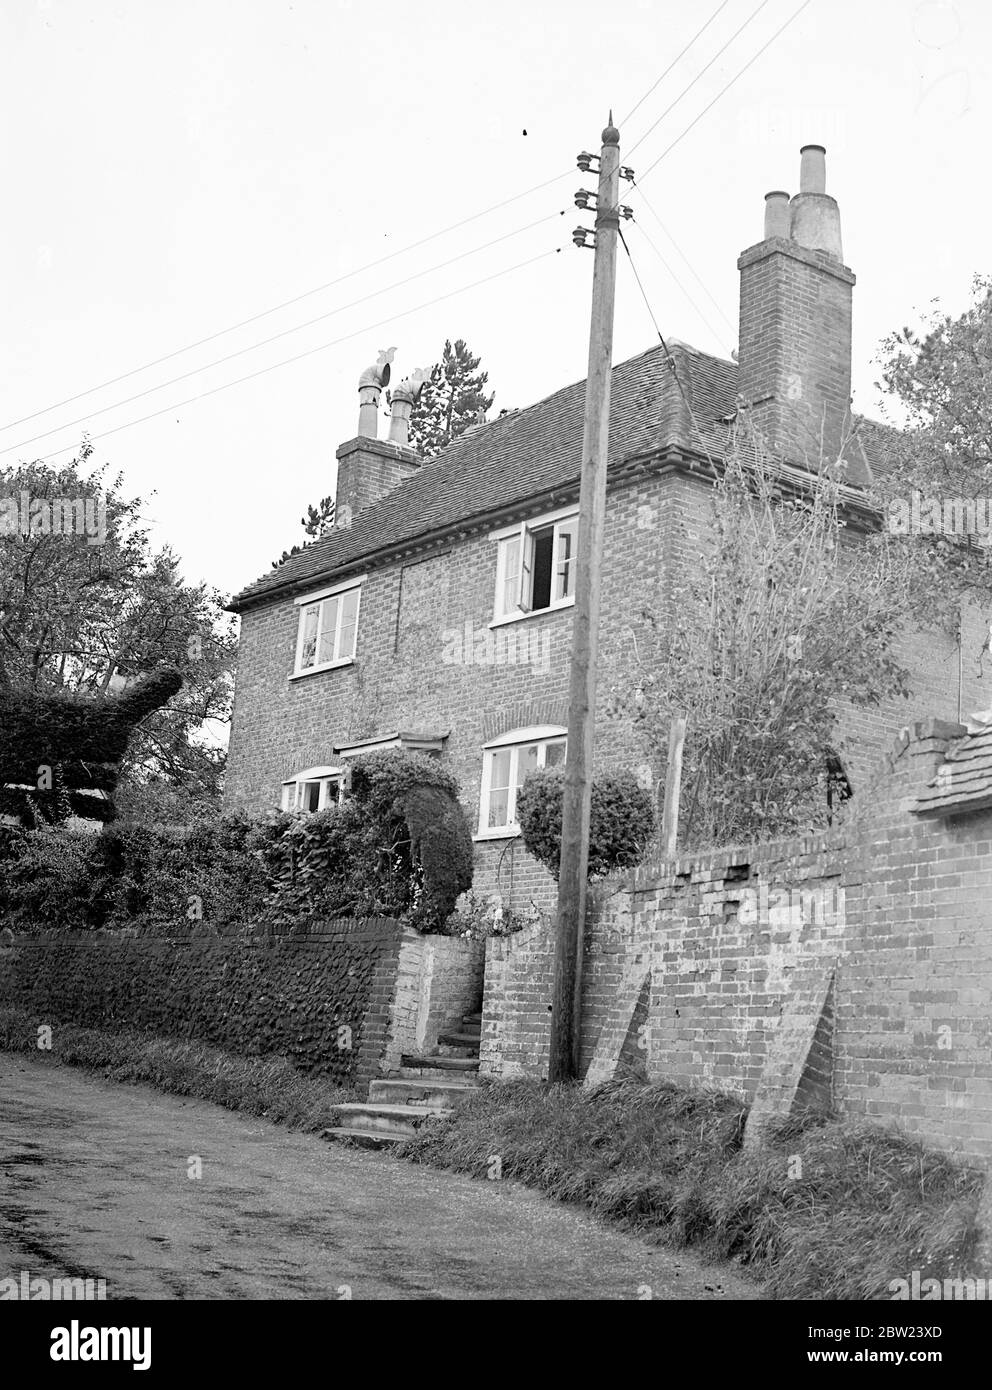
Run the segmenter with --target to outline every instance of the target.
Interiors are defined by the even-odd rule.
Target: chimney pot
[[[765,205],[764,238],[766,240],[777,237],[789,239],[790,233],[790,225],[789,196],[787,192],[776,190],[766,194]]]
[[[359,437],[375,439],[378,437],[378,414],[381,391],[389,383],[391,371],[390,366],[396,351],[396,346],[385,350],[380,350],[376,362],[362,373],[359,380],[359,401],[360,405],[358,433]]]
[[[811,193],[822,194],[826,193],[825,147],[811,144],[801,147],[800,193]]]
[[[392,396],[389,441],[403,447],[409,447],[409,423],[413,405],[419,396],[429,372],[425,369],[418,368],[396,388]]]

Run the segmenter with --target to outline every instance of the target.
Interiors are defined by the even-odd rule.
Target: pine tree
[[[320,500],[318,506],[309,505],[307,516],[302,518],[300,523],[306,535],[314,539],[319,539],[333,529],[335,517],[335,500],[329,496]],[[272,563],[272,568],[277,568],[287,560],[290,556],[300,552],[308,542],[303,545],[294,545],[288,550],[284,550],[280,558]]]
[[[410,430],[410,444],[425,458],[433,458],[474,424],[481,421],[493,404],[494,395],[484,393],[489,373],[479,370],[480,358],[472,354],[464,340],[458,338],[453,345],[450,340],[446,341],[441,361],[435,364],[411,413]]]

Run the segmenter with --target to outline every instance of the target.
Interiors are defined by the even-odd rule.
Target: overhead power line
[[[131,428],[257,378],[358,337],[365,333],[385,326],[466,292],[528,267],[551,256],[559,254],[562,247],[557,247],[471,283],[436,297],[419,305],[392,315],[375,323],[366,325],[333,341],[321,344],[230,382],[225,383],[115,427],[91,438],[95,441],[107,438],[123,430]],[[44,454],[45,460],[70,452],[78,446],[72,445]]]
[[[621,228],[619,234],[633,274],[654,327],[665,354],[678,390],[688,413],[691,422],[714,473],[716,469],[706,441],[677,371],[677,365],[658,323]]]
[[[103,390],[203,346],[359,275],[424,246],[435,240],[548,187],[573,173],[572,168],[405,246],[309,290],[181,347],[53,404],[0,426],[0,431],[6,431]]]
[[[726,314],[704,281],[696,271],[691,262],[644,193],[635,178],[633,185],[642,198],[644,204],[687,267],[711,303],[732,333],[736,335],[737,327]],[[645,238],[650,242],[650,238]]]
[[[641,183],[690,132],[700,121],[767,50],[771,45],[799,16],[813,0],[803,0],[803,2],[793,13],[725,86],[720,91],[669,146],[639,175]]]
[[[721,331],[715,327],[687,288],[683,283],[675,270],[642,225],[638,223],[638,231],[698,316],[717,340],[723,343],[727,341]]]
[[[628,113],[622,117],[619,123],[621,128],[629,121],[639,108],[653,93],[665,78],[688,52],[719,15],[729,2],[729,0],[723,0],[692,38]]]
[[[737,29],[703,68],[629,149],[625,153],[625,158],[630,158],[634,152],[665,118],[684,98],[734,41],[752,22],[760,12],[769,2],[769,0],[761,0],[752,13]]]
[[[127,398],[99,408],[73,420],[67,421],[13,445],[0,449],[0,456],[23,449],[41,440],[120,408],[266,346],[399,288],[530,230],[564,214],[560,211],[538,219],[531,223],[427,269],[315,317],[301,324],[295,325],[254,343],[160,383],[133,394]]]

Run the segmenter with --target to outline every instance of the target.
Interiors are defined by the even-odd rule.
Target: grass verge
[[[24,1010],[0,1007],[0,1051],[28,1053],[94,1071],[115,1082],[146,1083],[171,1094],[195,1097],[307,1133],[320,1131],[337,1123],[332,1107],[336,1103],[357,1098],[354,1092],[302,1074],[281,1057],[238,1057],[199,1042],[165,1038],[124,1030],[113,1033],[62,1023],[53,1026],[50,1051],[38,1049],[38,1020]]]
[[[586,1092],[576,1086],[545,1087],[532,1081],[485,1084],[448,1120],[432,1125],[399,1151],[409,1160],[480,1177],[515,1178],[560,1201],[579,1203],[597,1215],[649,1239],[678,1248],[692,1247],[707,1259],[736,1261],[761,1280],[770,1298],[863,1300],[893,1297],[889,1284],[920,1270],[922,1278],[959,1278],[982,1273],[969,1266],[977,1242],[976,1214],[985,1174],[928,1149],[901,1133],[864,1122],[809,1115],[770,1129],[766,1147],[756,1152],[742,1150],[746,1110],[739,1099],[717,1092],[626,1080]]]

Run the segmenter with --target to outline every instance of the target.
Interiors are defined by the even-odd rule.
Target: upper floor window
[[[515,811],[518,792],[528,774],[540,768],[564,765],[566,748],[566,731],[561,727],[542,726],[512,731],[487,745],[484,754],[479,830],[479,837],[514,835],[520,833]]]
[[[351,662],[355,657],[362,580],[351,580],[330,590],[296,601],[300,611],[294,676],[303,675]]]
[[[578,525],[578,515],[574,510],[531,520],[496,534],[498,548],[495,617],[497,621],[574,603]]]
[[[316,767],[300,773],[295,778],[283,783],[281,806],[284,811],[299,811],[311,813],[340,804],[344,798],[346,787],[346,770],[334,767]]]

